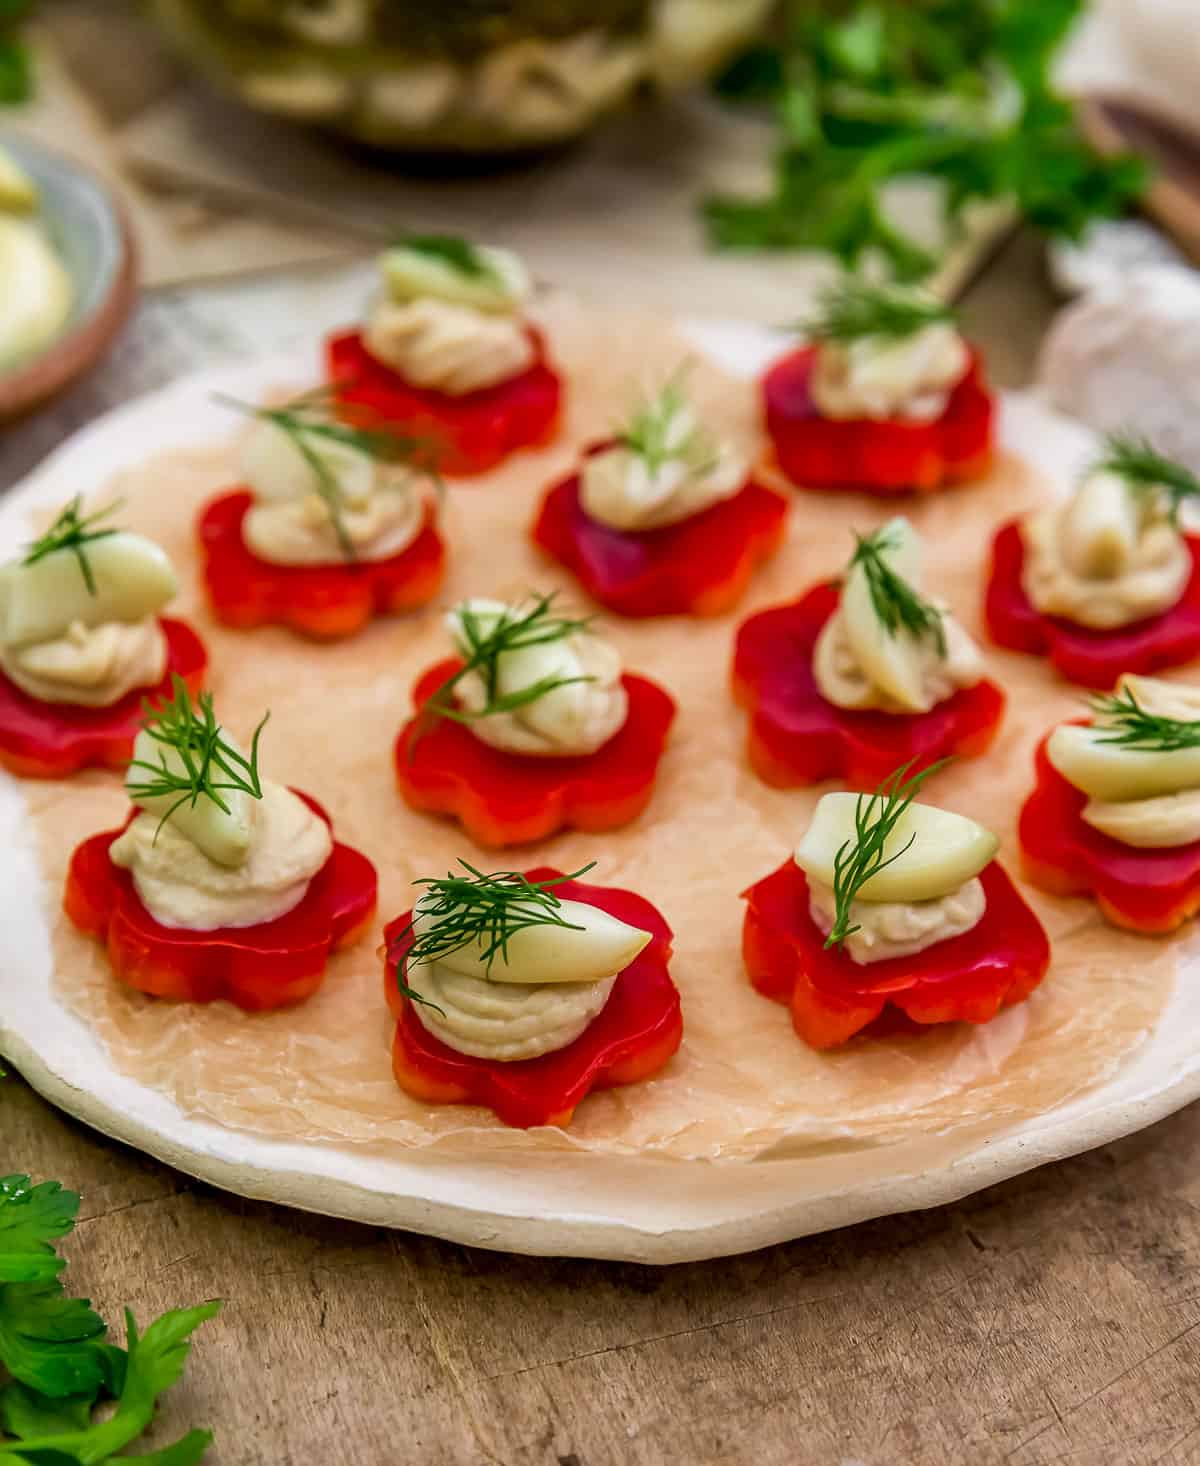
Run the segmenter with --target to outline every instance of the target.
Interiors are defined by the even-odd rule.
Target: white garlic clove
[[[134,793],[138,786],[153,784],[160,768],[180,775],[185,768],[179,751],[154,739],[148,730],[142,730],[135,741],[132,760],[126,772],[126,789],[134,803],[149,814],[161,817],[168,814],[171,825],[216,864],[235,869],[246,861],[252,841],[258,801],[245,790],[221,789],[221,796],[228,809],[222,809],[208,796],[180,802],[180,792],[176,790],[156,795]]]

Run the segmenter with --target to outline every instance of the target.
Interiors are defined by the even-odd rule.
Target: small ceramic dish
[[[40,194],[40,212],[45,228],[71,279],[74,295],[71,311],[61,330],[46,347],[0,371],[0,421],[19,417],[68,386],[95,364],[112,342],[136,301],[138,255],[125,211],[99,178],[79,163],[18,135],[3,133],[0,143],[35,182]]]

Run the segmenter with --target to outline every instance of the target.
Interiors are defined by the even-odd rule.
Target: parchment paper
[[[374,939],[334,958],[324,988],[299,1009],[252,1017],[226,1005],[176,1007],[125,990],[111,978],[101,950],[54,916],[58,993],[93,1026],[122,1070],[172,1096],[188,1113],[259,1134],[382,1148],[435,1146],[458,1154],[577,1146],[601,1152],[744,1159],[886,1145],[917,1131],[928,1138],[1029,1117],[1104,1079],[1143,1039],[1170,993],[1181,939],[1148,940],[1108,928],[1089,904],[1028,895],[1055,943],[1052,973],[1032,999],[982,1028],[949,1025],[918,1036],[858,1040],[829,1055],[812,1052],[794,1035],[786,1009],[751,991],[740,963],[741,890],[784,859],[802,832],[819,791],[774,791],[757,782],[743,758],[744,720],[727,693],[733,628],[749,612],[795,596],[845,563],[852,528],[872,529],[891,511],[865,498],[794,495],[788,542],[734,615],[715,621],[604,622],[631,667],[661,679],[681,706],[652,807],[636,825],[600,838],[570,834],[514,854],[483,857],[488,867],[549,862],[566,869],[597,859],[593,880],[635,888],[659,904],[678,934],[673,972],[683,996],[686,1034],[682,1051],[657,1080],[586,1099],[569,1130],[509,1131],[483,1109],[425,1106],[402,1095],[390,1077],[389,1030]],[[186,580],[176,611],[191,617],[210,643],[219,711],[237,734],[247,733],[267,706],[273,714],[263,745],[268,774],[308,789],[330,808],[339,837],[364,849],[380,868],[382,923],[411,905],[411,880],[448,869],[458,855],[481,859],[456,826],[408,811],[394,791],[390,752],[416,673],[446,652],[439,612],[464,594],[510,594],[572,583],[529,544],[526,531],[542,489],[573,464],[580,445],[618,420],[639,382],[661,380],[685,353],[668,326],[654,318],[592,314],[558,301],[544,310],[554,352],[570,376],[570,409],[563,438],[543,453],[523,455],[485,479],[451,485],[444,519],[452,566],[441,605],[409,619],[380,622],[350,644],[314,645],[273,629],[244,634],[219,629],[201,608],[191,527],[200,504],[231,481],[233,442],[157,460],[108,488],[125,499],[124,521],[161,541]],[[1003,838],[1002,856],[1015,873],[1015,816],[1032,779],[1032,748],[1045,727],[1080,708],[1081,693],[1056,681],[1039,661],[988,649],[990,671],[1010,692],[1008,719],[991,754],[938,776],[934,798],[990,824]],[[990,480],[911,509],[929,545],[929,589],[946,596],[976,635],[987,544],[994,525],[1049,492],[1028,467],[1005,460]],[[80,838],[118,823],[127,805],[115,777],[92,773],[70,783],[26,786],[45,870],[47,908],[56,914],[69,851]],[[754,389],[698,363],[691,382],[715,429],[749,437],[754,424]],[[79,484],[96,501],[103,486]]]

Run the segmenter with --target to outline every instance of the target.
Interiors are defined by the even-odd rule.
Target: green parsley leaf
[[[50,1244],[73,1229],[79,1206],[79,1195],[65,1190],[55,1181],[33,1186],[28,1176],[12,1175],[0,1178],[0,1283],[41,1281],[56,1277],[63,1265]]]

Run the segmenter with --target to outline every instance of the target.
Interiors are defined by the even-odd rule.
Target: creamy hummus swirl
[[[426,1001],[413,1007],[425,1029],[459,1053],[506,1062],[532,1058],[563,1048],[578,1038],[606,1005],[617,975],[598,982],[535,984],[498,983],[449,971],[438,963],[415,965],[408,970],[406,983]]]
[[[325,565],[345,562],[347,542],[358,560],[379,561],[400,554],[417,538],[425,521],[428,499],[415,472],[403,465],[381,462],[361,449],[300,428],[294,433],[262,420],[248,434],[241,456],[242,478],[255,498],[243,521],[242,534],[247,548],[261,560],[282,565]],[[330,495],[336,493],[336,514]]]
[[[1122,844],[1135,848],[1173,848],[1200,840],[1200,788],[1176,793],[1126,801],[1089,800],[1081,814],[1084,821],[1097,830]]]
[[[1025,553],[1021,583],[1031,603],[1041,614],[1059,616],[1083,626],[1102,630],[1125,626],[1167,610],[1180,600],[1192,572],[1192,559],[1186,542],[1172,519],[1168,496],[1153,489],[1135,491],[1112,473],[1092,474],[1066,504],[1028,517],[1020,524]]]
[[[521,318],[431,298],[422,298],[403,303],[383,299],[372,311],[362,338],[369,354],[415,386],[460,396],[491,387],[520,375],[535,363],[535,347]]]
[[[974,877],[943,897],[917,901],[853,901],[850,910],[850,924],[859,927],[844,940],[844,949],[855,963],[867,964],[915,954],[973,929],[983,917],[986,907],[986,897],[979,877]],[[810,911],[814,923],[827,935],[834,923],[835,905],[833,889],[809,877]]]
[[[568,757],[592,754],[609,741],[623,726],[628,714],[628,698],[622,679],[622,659],[613,645],[581,629],[561,639],[501,653],[495,660],[496,694],[508,698],[550,678],[561,684],[511,711],[498,711],[471,718],[468,727],[479,740],[509,753],[546,757]],[[518,620],[522,610],[497,601],[475,598],[454,609],[447,617],[447,625],[459,651],[469,657],[471,647],[463,632],[464,611],[486,635],[504,620]],[[482,714],[489,701],[487,684],[481,670],[471,670],[454,687],[459,705],[467,713]]]
[[[952,323],[936,321],[897,341],[870,335],[846,342],[833,340],[819,342],[810,383],[812,399],[823,417],[838,420],[856,419],[930,421],[942,415],[952,391],[967,371],[970,351]]]
[[[109,707],[135,689],[157,686],[166,673],[168,652],[165,634],[157,617],[149,616],[135,622],[108,622],[90,627],[79,621],[73,622],[61,637],[16,647],[0,647],[0,665],[9,679],[28,695],[41,701],[88,707]]]
[[[162,824],[158,815],[140,812],[109,849],[113,863],[130,871],[138,896],[151,915],[164,926],[202,931],[225,927],[247,927],[271,921],[296,908],[332,852],[332,838],[327,824],[287,787],[263,780],[263,799],[251,802],[252,832],[246,856],[237,866],[216,863],[170,820]]]
[[[977,645],[948,610],[943,609],[941,625],[946,650],[943,657],[933,637],[925,636],[919,640],[919,696],[910,703],[903,703],[878,685],[864,668],[860,651],[840,607],[825,623],[815,644],[813,670],[818,689],[826,700],[845,709],[874,709],[894,713],[926,712],[964,688],[976,685],[983,678],[984,664]],[[878,634],[886,638],[888,633],[881,627]]]

